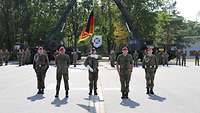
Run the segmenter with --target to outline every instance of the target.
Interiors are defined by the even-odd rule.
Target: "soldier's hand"
[[[90,72],[94,72],[94,71],[88,64],[87,67]]]

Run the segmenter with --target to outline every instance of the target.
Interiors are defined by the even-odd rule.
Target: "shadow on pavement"
[[[77,104],[78,106],[88,111],[89,112],[90,111],[90,107],[82,104]]]
[[[159,95],[149,95],[149,99],[154,100],[158,100],[156,101],[162,102],[166,100],[166,98],[158,96]]]
[[[64,105],[68,103],[68,98],[63,98],[61,101],[60,98],[55,98],[53,102],[50,103],[53,105],[55,105],[55,107],[61,107],[59,106]]]
[[[139,106],[140,104],[130,99],[123,99],[121,103],[120,104],[120,105],[125,106],[132,108],[135,108]]]
[[[32,101],[41,100],[45,98],[42,94],[37,94],[30,97],[27,97],[28,100]]]

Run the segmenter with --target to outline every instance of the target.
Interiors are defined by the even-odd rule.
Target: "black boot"
[[[149,89],[148,87],[146,88],[147,90],[146,94],[150,94]]]
[[[44,89],[41,89],[41,94],[44,94]]]
[[[37,94],[42,94],[41,88],[40,90],[39,88]]]
[[[66,98],[70,97],[68,95],[68,91],[66,91]]]
[[[122,95],[121,99],[125,99],[125,92],[122,92]]]
[[[127,100],[128,98],[128,92],[124,92],[124,95]]]
[[[152,87],[150,90],[150,94],[154,94],[153,89]]]
[[[98,95],[97,90],[94,90],[94,95]]]
[[[56,91],[56,93],[55,97],[58,98],[59,96],[59,91]]]
[[[92,95],[92,89],[90,89],[89,94],[90,95]]]

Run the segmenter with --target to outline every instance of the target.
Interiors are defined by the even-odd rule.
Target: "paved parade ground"
[[[56,76],[56,68],[54,65],[50,66],[50,67],[47,73],[45,82],[46,86],[45,93],[44,95],[36,95],[37,91],[36,86],[36,76],[34,71],[32,65],[24,66],[20,67],[15,64],[10,64],[7,66],[1,66],[0,69],[0,113],[200,113],[200,109],[199,105],[200,101],[200,67],[194,66],[194,63],[188,61],[188,66],[184,67],[173,65],[168,66],[170,67],[164,67],[160,66],[157,71],[155,79],[155,95],[146,95],[145,80],[145,75],[144,71],[141,66],[133,69],[132,78],[131,77],[129,99],[121,101],[121,98],[119,77],[117,72],[115,68],[111,68],[108,62],[100,63],[100,68],[98,86],[98,92],[99,96],[94,96],[88,97],[88,76],[87,69],[83,65],[79,65],[75,68],[72,66],[70,66],[69,73],[69,82],[70,86],[69,97],[68,99],[64,98],[64,91],[63,80],[60,93],[60,98],[55,99]]]

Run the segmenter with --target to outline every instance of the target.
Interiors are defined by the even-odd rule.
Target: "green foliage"
[[[0,46],[0,48],[12,48],[16,42],[28,44],[30,46],[35,46],[38,42],[41,39],[45,40],[49,34],[58,22],[59,19],[62,15],[69,0],[0,0],[0,42],[4,42]],[[121,0],[123,5],[125,6],[128,11],[131,18],[134,23],[139,30],[141,36],[148,42],[152,42],[156,45],[163,44],[170,44],[187,45],[191,42],[183,38],[186,36],[195,36],[200,35],[200,23],[191,21],[186,21],[183,17],[179,16],[175,6],[176,6],[176,2],[171,2],[171,0]],[[77,7],[74,7],[66,21],[65,28],[63,34],[58,33],[55,37],[59,40],[63,40],[67,46],[74,46],[74,39],[78,40],[80,33],[85,26],[88,17],[92,9],[94,9],[95,19],[95,35],[103,35],[103,44],[99,51],[106,55],[115,45],[120,44],[127,37],[124,37],[118,40],[114,34],[118,28],[114,25],[117,23],[121,23],[122,31],[126,34],[128,31],[126,27],[124,19],[120,11],[113,0],[78,0]]]

